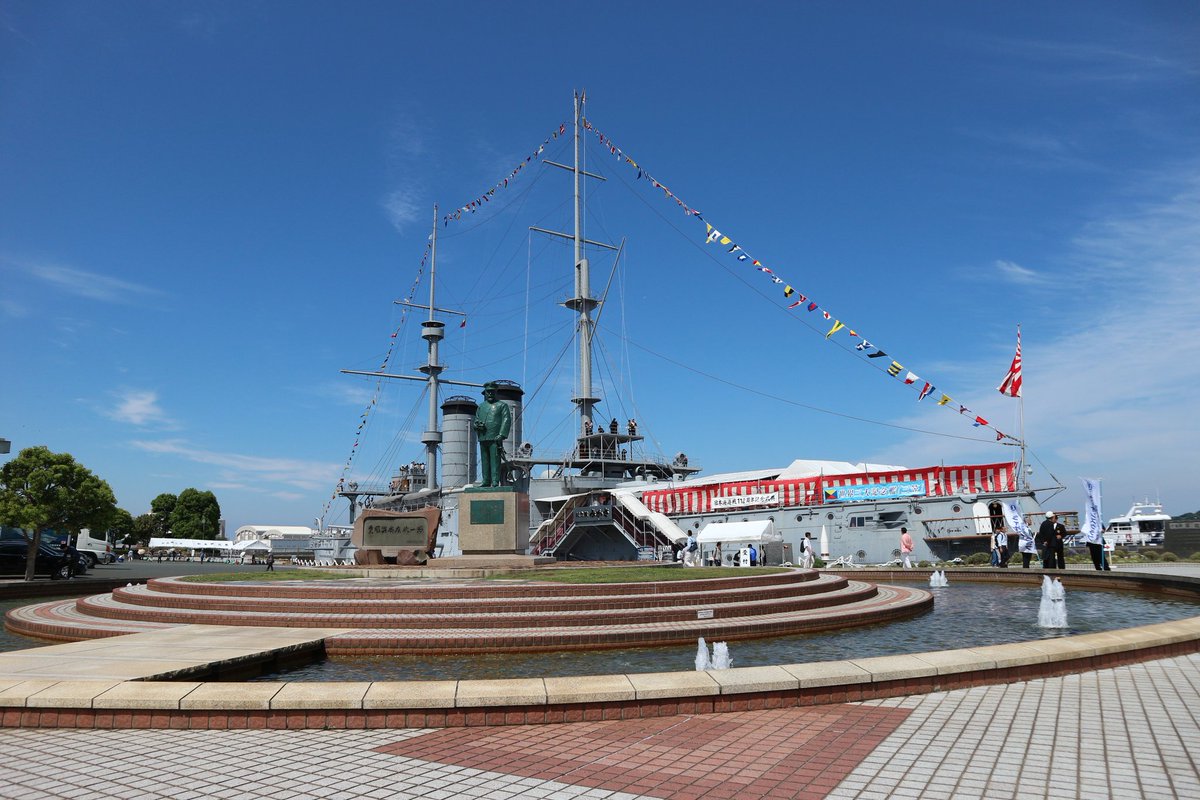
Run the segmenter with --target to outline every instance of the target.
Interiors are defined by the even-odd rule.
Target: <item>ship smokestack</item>
[[[443,417],[443,461],[442,484],[444,488],[457,488],[476,481],[478,456],[476,434],[472,425],[479,404],[470,397],[458,395],[446,399],[441,406]]]

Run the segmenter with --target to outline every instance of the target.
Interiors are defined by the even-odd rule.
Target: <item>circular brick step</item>
[[[483,652],[646,646],[683,643],[701,636],[729,639],[768,637],[883,622],[920,613],[932,605],[932,595],[923,590],[873,584],[797,568],[788,572],[761,574],[731,570],[729,577],[633,584],[556,584],[526,580],[511,581],[411,579],[345,579],[336,581],[200,583],[171,577],[75,600],[52,601],[9,611],[5,623],[11,631],[41,638],[71,641],[192,624],[345,629],[347,633],[326,640],[329,652],[357,654]]]
[[[839,606],[731,619],[695,619],[688,621],[642,623],[637,625],[613,625],[588,628],[570,627],[515,629],[449,629],[434,631],[392,630],[357,630],[325,639],[326,654],[333,656],[394,655],[525,652],[663,646],[694,643],[698,637],[714,640],[736,640],[801,634],[887,622],[909,617],[929,609],[933,603],[932,594],[921,589],[897,586],[881,586],[868,598]]]

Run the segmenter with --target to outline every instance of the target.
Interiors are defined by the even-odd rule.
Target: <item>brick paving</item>
[[[0,736],[0,796],[6,800],[141,798],[277,798],[291,800],[370,798],[604,798],[611,800],[702,797],[775,798],[1077,798],[1200,797],[1200,653],[1078,674],[854,704],[670,718],[447,730],[7,730]]]

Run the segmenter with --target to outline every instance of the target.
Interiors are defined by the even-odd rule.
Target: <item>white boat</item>
[[[1165,523],[1173,517],[1163,512],[1162,504],[1147,499],[1140,502],[1135,502],[1124,515],[1112,518],[1106,527],[1104,534],[1106,544],[1113,546],[1136,546],[1161,544],[1165,534]]]

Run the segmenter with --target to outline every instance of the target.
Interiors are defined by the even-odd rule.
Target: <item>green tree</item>
[[[220,537],[220,507],[214,494],[210,491],[202,491],[189,487],[180,493],[170,518],[170,526],[173,537],[178,538],[215,540]]]
[[[127,539],[127,544],[131,547],[143,547],[148,546],[152,537],[159,536],[159,521],[153,513],[148,513],[139,516],[133,520],[133,527],[131,535]]]
[[[51,452],[45,445],[25,449],[0,469],[0,523],[22,529],[28,542],[26,580],[33,580],[36,567],[36,559],[42,535],[51,530],[77,534],[83,528],[105,531],[112,521],[116,511],[115,497],[110,486],[76,461],[70,454]]]
[[[111,541],[115,544],[125,543],[128,538],[134,533],[134,520],[131,513],[121,508],[116,508],[111,522],[108,531],[111,535]]]
[[[165,537],[170,534],[171,526],[171,516],[178,502],[177,496],[169,493],[164,493],[159,495],[152,500],[150,513],[153,517],[155,522],[154,536]]]

